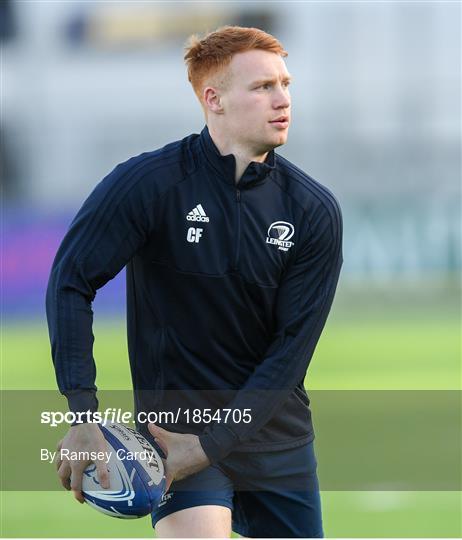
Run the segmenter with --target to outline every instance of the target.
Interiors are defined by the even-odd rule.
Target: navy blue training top
[[[185,418],[165,428],[180,432],[197,433],[208,457],[214,464],[232,451],[254,451],[291,448],[308,442],[314,437],[308,400],[303,383],[306,371],[327,318],[333,300],[342,262],[342,220],[339,205],[332,193],[273,150],[263,163],[250,162],[239,182],[235,182],[235,156],[221,156],[205,126],[200,135],[195,134],[121,163],[97,185],[74,219],[55,257],[47,290],[47,315],[55,370],[60,391],[67,396],[71,411],[97,410],[91,305],[97,290],[127,266],[127,316],[129,356],[137,411],[161,410],[171,404],[204,408],[221,406],[231,410],[250,411],[251,421],[185,423]],[[216,399],[215,390],[231,391]],[[190,390],[195,397],[182,395]]]

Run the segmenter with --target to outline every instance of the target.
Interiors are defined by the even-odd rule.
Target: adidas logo
[[[209,222],[209,218],[206,214],[201,204],[198,204],[197,206],[186,215],[186,219],[189,221]]]

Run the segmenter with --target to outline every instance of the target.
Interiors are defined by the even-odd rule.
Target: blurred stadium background
[[[293,121],[288,144],[278,151],[334,191],[343,208],[345,230],[343,274],[333,310],[305,381],[308,389],[361,389],[460,390],[461,155],[460,72],[461,5],[457,2],[153,2],[2,1],[0,5],[1,73],[2,268],[2,314],[1,389],[54,389],[44,310],[44,292],[52,259],[70,221],[93,186],[120,161],[202,129],[203,117],[187,80],[182,59],[182,47],[189,34],[211,30],[222,24],[257,26],[277,35],[290,53],[286,63],[292,74]],[[379,491],[366,492],[323,491],[325,534],[332,537],[461,537],[461,492]],[[2,537],[88,537],[153,536],[148,520],[127,523],[111,520],[73,502],[68,492],[2,492]],[[124,329],[124,275],[119,276],[98,294],[94,307],[99,388],[130,388]]]

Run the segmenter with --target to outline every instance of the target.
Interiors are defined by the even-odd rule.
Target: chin
[[[285,133],[281,133],[274,137],[274,141],[273,147],[275,148],[279,146],[284,145],[287,141],[288,137],[288,133],[286,131]]]
[[[259,138],[259,140],[254,142],[254,147],[259,148],[256,153],[263,153],[268,152],[276,148],[285,144],[287,140],[288,136],[287,130],[286,132],[275,133]]]

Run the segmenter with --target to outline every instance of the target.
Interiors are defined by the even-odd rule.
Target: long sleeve
[[[114,277],[143,245],[152,227],[146,208],[152,203],[152,195],[144,180],[147,173],[146,160],[135,158],[116,167],[94,190],[85,202],[73,221],[58,251],[51,270],[46,297],[46,307],[52,354],[59,390],[67,397],[70,411],[96,411],[98,403],[96,397],[96,369],[92,351],[94,338],[92,331],[93,314],[91,305],[97,290]]]
[[[208,426],[200,437],[201,446],[213,464],[223,458],[238,445],[246,441],[267,423],[297,385],[304,377],[329,313],[334,296],[343,260],[342,253],[342,220],[339,205],[333,197],[329,197],[327,203],[319,206],[312,216],[306,218],[307,231],[304,243],[286,272],[279,288],[276,309],[276,330],[274,338],[263,359],[257,366],[244,385],[236,394],[227,407],[231,409],[251,409],[251,423],[214,423]]]

